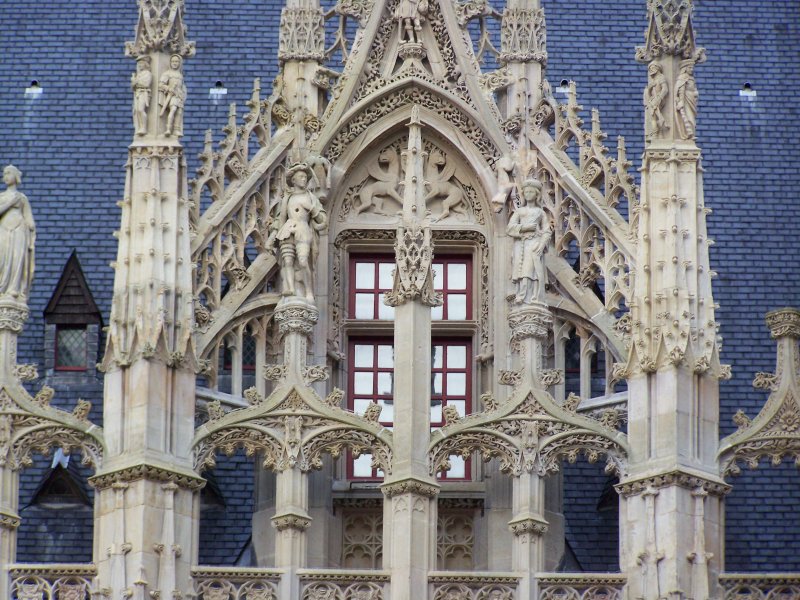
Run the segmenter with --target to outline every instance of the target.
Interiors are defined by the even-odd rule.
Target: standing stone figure
[[[417,43],[421,42],[419,34],[422,30],[421,24],[428,10],[428,0],[401,0],[395,10],[394,15],[399,24],[399,39],[402,44],[405,41],[412,43]]]
[[[182,57],[174,54],[170,59],[170,68],[161,75],[159,86],[159,103],[161,107],[160,116],[167,115],[165,135],[178,137],[183,135],[183,120],[184,106],[187,95],[187,91],[181,69],[183,61]]]
[[[16,189],[21,183],[21,173],[16,167],[9,165],[3,171],[3,180],[8,188],[0,194],[0,297],[7,295],[14,299],[23,299],[27,297],[33,279],[34,267],[35,224],[27,197]]]
[[[691,59],[681,61],[675,88],[675,106],[677,114],[677,129],[680,139],[690,140],[694,138],[699,94],[697,88],[693,72],[695,61]]]
[[[645,116],[645,135],[648,140],[660,133],[667,128],[666,122],[662,111],[669,89],[666,78],[663,73],[663,67],[657,63],[651,63],[648,69],[648,84],[644,92]]]
[[[512,300],[513,304],[532,304],[536,302],[544,302],[544,290],[545,276],[543,255],[551,235],[549,223],[541,206],[541,197],[542,185],[537,179],[529,179],[522,183],[521,193],[526,204],[516,209],[510,219],[506,230],[508,235],[514,239],[512,262],[512,282],[516,284],[516,293]]]
[[[276,220],[272,226],[277,229],[276,239],[279,245],[282,291],[282,296],[304,296],[307,301],[314,303],[312,263],[318,252],[318,232],[327,227],[327,215],[318,197],[309,190],[309,184],[312,174],[309,168],[304,162],[291,167],[286,175],[290,185],[280,203]]]
[[[137,59],[137,70],[131,77],[131,86],[134,95],[133,108],[133,118],[136,136],[142,136],[147,134],[148,109],[150,104],[151,96],[152,73],[150,69],[150,58],[147,56],[142,56]]]

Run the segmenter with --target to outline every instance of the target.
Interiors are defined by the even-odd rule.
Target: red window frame
[[[434,359],[431,366],[431,403],[438,400],[441,405],[441,417],[439,421],[431,421],[431,427],[435,429],[444,425],[443,411],[445,407],[454,402],[464,402],[464,416],[472,412],[472,379],[473,375],[472,356],[472,341],[464,338],[437,338],[432,339],[432,348],[442,347],[441,364],[437,367]],[[348,388],[347,401],[349,410],[354,410],[356,400],[368,400],[375,403],[393,401],[393,381],[391,393],[379,393],[378,381],[380,373],[390,373],[394,376],[394,359],[391,367],[380,366],[379,357],[379,346],[393,346],[394,342],[392,338],[384,337],[354,337],[349,340],[348,349]],[[362,345],[373,345],[372,367],[355,366],[355,348]],[[371,476],[356,476],[354,472],[353,457],[348,452],[347,463],[347,479],[366,482],[383,480],[374,469]],[[356,373],[373,373],[371,393],[355,393]],[[451,395],[448,390],[448,375],[464,374],[464,394]],[[471,461],[467,459],[464,469],[464,477],[449,476],[445,473],[440,473],[436,476],[442,480],[459,481],[471,481]],[[450,367],[450,348],[464,347],[463,367]],[[434,392],[434,383],[438,375],[441,380],[441,392]],[[392,427],[393,421],[385,419],[382,412],[380,423],[386,427]]]
[[[56,325],[54,345],[54,370],[64,372],[85,372],[88,368],[88,329],[85,325],[81,326]],[[59,333],[66,330],[79,330],[83,332],[84,342],[84,360],[82,365],[71,366],[59,365]]]
[[[387,254],[376,255],[354,254],[349,258],[348,318],[356,320],[356,294],[373,294],[373,319],[358,319],[362,320],[390,320],[377,318],[383,298],[384,293],[391,291],[391,287],[381,287],[379,276],[381,263],[394,265],[395,261],[394,256]],[[434,257],[433,265],[442,265],[442,276],[440,281],[438,277],[434,277],[434,288],[443,295],[442,318],[435,321],[444,321],[449,320],[450,305],[450,296],[464,295],[466,304],[465,316],[464,320],[473,320],[472,262],[472,255],[461,255],[446,255]],[[360,288],[356,286],[356,263],[372,263],[374,267],[374,287]],[[466,266],[466,283],[465,288],[449,288],[449,268],[450,264],[461,264]]]

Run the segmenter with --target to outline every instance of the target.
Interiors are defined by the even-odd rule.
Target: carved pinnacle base
[[[421,43],[409,42],[405,42],[398,48],[398,54],[404,61],[408,61],[408,60],[421,62],[426,56],[426,51]]]
[[[524,305],[518,308],[513,308],[509,314],[509,325],[511,329],[512,337],[512,341],[520,341],[526,338],[546,339],[552,322],[552,318],[548,306],[542,303],[536,303],[528,305]]]

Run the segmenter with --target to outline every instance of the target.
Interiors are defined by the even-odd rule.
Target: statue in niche
[[[159,86],[159,103],[161,107],[160,116],[166,115],[166,123],[165,136],[183,136],[183,117],[185,101],[187,96],[187,89],[185,85],[182,70],[183,58],[178,55],[171,55],[170,60],[170,68],[161,75]]]
[[[3,169],[3,180],[8,189],[0,194],[0,297],[7,295],[14,299],[25,299],[30,289],[34,272],[35,223],[27,196],[16,190],[21,183],[21,172],[16,167],[9,165]]]
[[[316,262],[318,251],[318,235],[327,225],[327,214],[317,196],[309,190],[310,179],[314,176],[310,168],[304,162],[291,166],[287,173],[289,185],[280,202],[277,216],[272,226],[277,232],[274,238],[278,241],[282,291],[283,296],[304,296],[308,302],[314,303],[312,264]]]
[[[414,44],[421,43],[420,33],[422,29],[421,25],[428,11],[428,0],[401,0],[395,10],[394,15],[399,24],[399,40],[401,44],[405,42]]]
[[[456,171],[456,167],[448,162],[447,158],[441,150],[434,147],[431,151],[425,170],[426,186],[429,190],[424,199],[424,205],[435,199],[442,198],[442,213],[434,220],[439,221],[449,216],[451,211],[467,216],[463,189],[452,180]]]
[[[669,91],[668,84],[663,72],[663,67],[657,63],[651,63],[648,68],[648,84],[644,92],[645,116],[645,135],[648,140],[659,134],[667,128],[667,125],[662,110]]]
[[[396,150],[390,146],[381,152],[373,163],[368,163],[367,170],[369,174],[375,181],[366,184],[359,190],[359,204],[355,209],[357,216],[372,207],[373,212],[382,215],[389,215],[384,209],[384,202],[387,197],[397,202],[402,206],[403,200],[397,191],[400,179],[400,162]]]
[[[514,211],[507,226],[507,234],[514,239],[512,261],[512,281],[517,288],[512,300],[513,304],[531,304],[544,302],[544,291],[545,275],[543,255],[551,236],[549,223],[541,206],[542,183],[535,179],[529,179],[522,183],[521,191],[525,204]]]
[[[680,138],[686,140],[694,139],[699,95],[694,76],[694,66],[696,62],[692,59],[681,61],[675,88],[675,105],[677,116],[677,132]]]
[[[147,134],[148,120],[148,110],[151,98],[151,87],[152,81],[151,62],[149,56],[141,56],[137,59],[136,68],[136,72],[131,75],[131,87],[133,91],[134,98],[133,105],[133,118],[136,136],[143,136]]]

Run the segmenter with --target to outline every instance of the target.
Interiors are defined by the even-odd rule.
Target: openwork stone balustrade
[[[19,564],[10,566],[8,572],[11,581],[10,592],[10,600],[90,600],[93,594],[92,582],[96,574],[96,566],[88,564]]]
[[[300,570],[299,574],[302,590],[302,600],[389,600],[388,588],[390,577],[388,572],[375,571],[331,570]]]
[[[514,574],[462,572],[445,571],[447,572],[432,572],[429,577],[429,600],[512,600],[517,598],[517,589],[520,577]]]
[[[254,568],[232,567],[196,567],[193,571],[195,590],[198,600],[278,600],[278,590],[282,573],[277,570]]]
[[[800,574],[779,574],[727,573],[720,576],[720,580],[725,590],[724,600],[800,600]]]
[[[621,600],[623,587],[625,583],[625,576],[618,574],[563,574],[550,573],[538,575],[540,600]]]

